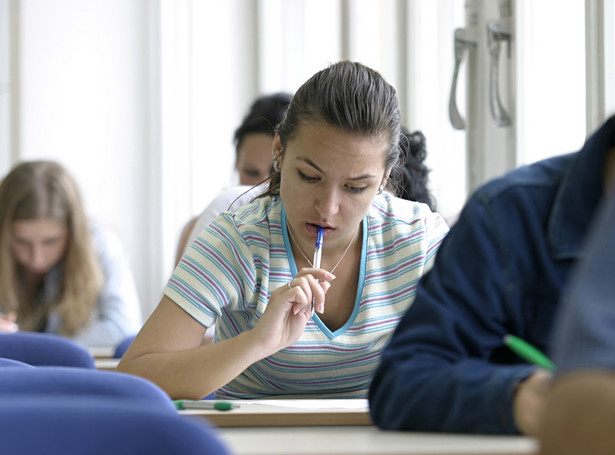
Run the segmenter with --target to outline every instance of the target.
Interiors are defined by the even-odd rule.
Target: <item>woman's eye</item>
[[[300,171],[298,171],[300,178],[305,181],[309,183],[313,183],[318,181],[319,180],[318,177],[312,177],[308,176],[302,172]]]
[[[346,187],[350,192],[357,193],[361,193],[368,187],[358,187],[350,185],[346,185]]]

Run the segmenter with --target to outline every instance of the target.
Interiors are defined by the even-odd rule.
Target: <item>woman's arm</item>
[[[131,345],[118,365],[118,370],[144,377],[156,383],[173,398],[201,399],[224,385],[253,363],[268,354],[264,346],[256,340],[252,332],[245,332],[233,338],[216,343],[204,345],[200,344],[207,329],[199,323],[165,295]]]
[[[118,370],[144,377],[156,383],[173,398],[201,399],[228,383],[255,362],[293,344],[301,335],[310,316],[310,307],[312,296],[316,298],[316,310],[322,310],[326,291],[333,276],[324,270],[304,269],[292,281],[290,287],[285,285],[273,291],[267,308],[254,328],[229,339],[210,344],[201,344],[207,328],[198,322],[165,295],[125,354],[118,366]]]
[[[518,384],[529,376],[536,367],[524,364],[500,363],[492,360],[496,351],[503,348],[502,337],[523,319],[521,306],[506,304],[505,292],[509,278],[502,263],[501,247],[491,211],[485,204],[474,198],[465,207],[458,222],[445,239],[438,250],[433,268],[419,282],[415,299],[402,319],[382,355],[381,362],[372,382],[369,394],[371,416],[376,425],[384,429],[402,430],[489,433],[514,433],[518,431],[513,412],[513,396]]]

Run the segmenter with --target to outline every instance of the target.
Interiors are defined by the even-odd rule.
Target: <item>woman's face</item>
[[[305,252],[314,246],[318,225],[324,228],[324,249],[345,249],[368,210],[374,196],[385,181],[385,156],[387,145],[383,138],[360,136],[342,131],[323,122],[311,121],[302,123],[297,133],[288,143],[282,156],[279,136],[275,136],[273,148],[276,155],[280,156],[281,176],[280,194],[286,211],[290,230]]]
[[[239,180],[241,185],[256,185],[269,177],[271,172],[272,162],[272,136],[264,133],[252,133],[246,135],[243,139],[238,152],[236,167],[239,174]]]
[[[21,220],[13,222],[13,230],[12,249],[17,263],[27,271],[33,274],[45,274],[64,257],[68,242],[68,229],[66,225],[49,218],[30,220]]]

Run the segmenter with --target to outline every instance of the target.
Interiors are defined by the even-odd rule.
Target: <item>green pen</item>
[[[211,410],[228,411],[239,407],[239,404],[224,401],[210,400],[194,400],[181,399],[175,400],[173,402],[178,410],[201,409]]]
[[[504,336],[503,340],[505,345],[522,358],[531,363],[554,372],[557,366],[544,354],[532,345],[520,338],[514,335],[509,334]]]

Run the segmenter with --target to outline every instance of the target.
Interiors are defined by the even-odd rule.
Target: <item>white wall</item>
[[[11,146],[11,98],[10,54],[10,35],[11,33],[9,0],[0,0],[0,171],[10,168]]]
[[[11,94],[18,114],[11,119],[8,111],[0,121],[0,126],[14,125],[15,134],[0,145],[0,174],[5,175],[16,160],[55,159],[68,167],[80,184],[89,215],[118,232],[131,259],[144,315],[148,316],[160,299],[162,289],[172,270],[176,245],[183,224],[225,186],[235,183],[233,133],[251,101],[259,93],[255,34],[256,3],[244,0],[228,0],[222,9],[215,1],[162,0],[0,0],[0,18],[8,22],[8,5],[12,6],[17,36],[12,38],[16,53],[13,70],[0,63],[2,74],[14,72],[12,94],[7,84],[0,85],[1,100],[8,106]],[[8,44],[8,37],[0,37],[0,44]]]
[[[148,241],[150,234],[148,195],[152,182],[148,169],[149,146],[148,139],[148,0],[23,0],[18,2],[19,32],[18,40],[19,118],[15,119],[18,133],[19,159],[55,159],[67,166],[79,182],[89,214],[95,219],[109,226],[119,234],[130,256],[141,299],[146,302],[158,299],[160,284],[153,281],[146,264],[157,260],[157,253],[150,250]]]
[[[61,161],[78,177],[90,215],[118,232],[130,256],[145,316],[155,307],[172,268],[177,239],[183,223],[223,187],[234,182],[232,134],[250,102],[259,94],[282,90],[294,91],[310,74],[338,58],[353,58],[373,66],[398,88],[406,126],[426,133],[432,188],[445,215],[453,215],[465,201],[465,132],[452,130],[446,111],[453,66],[453,30],[462,24],[465,3],[458,0],[384,0],[372,3],[361,0],[89,0],[0,0],[0,173],[4,175],[16,159],[50,158]],[[550,16],[548,7],[535,7],[530,0],[513,1],[528,36],[516,35],[517,48],[525,51],[520,78],[533,78],[518,89],[519,162],[534,160],[528,150],[562,153],[571,140],[542,135],[544,124],[559,125],[551,114],[555,100],[578,99],[578,84],[571,90],[569,77],[552,86],[531,75],[552,63],[538,53],[550,55],[563,36],[539,35]],[[558,112],[582,128],[583,109]],[[558,47],[559,62],[565,69],[572,48],[564,46],[568,54]],[[613,0],[600,0],[610,7],[608,36],[613,37]],[[581,72],[578,51],[575,58],[575,75]],[[613,91],[608,91],[607,106],[614,106]],[[582,37],[577,33],[566,37],[577,43]],[[613,73],[613,54],[605,64]],[[529,132],[546,141],[544,146],[531,136]]]

